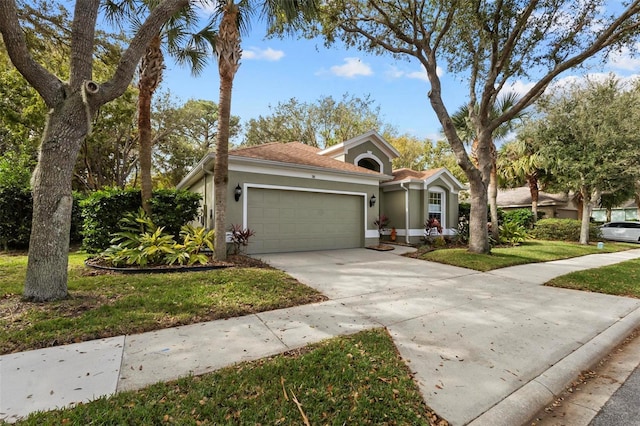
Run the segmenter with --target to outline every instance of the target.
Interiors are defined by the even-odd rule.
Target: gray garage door
[[[363,200],[362,196],[268,189],[249,188],[247,197],[248,209],[248,227],[255,231],[248,248],[248,253],[262,253],[285,252],[362,247],[364,243]]]

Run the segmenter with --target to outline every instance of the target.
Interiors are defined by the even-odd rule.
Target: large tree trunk
[[[219,103],[218,107],[219,115],[216,154],[214,166],[214,192],[215,214],[215,257],[219,260],[225,260],[227,256],[226,237],[226,214],[228,187],[228,150],[230,130],[231,100],[233,81],[238,68],[241,54],[239,29],[237,25],[238,10],[236,5],[232,3],[226,5],[224,15],[220,26],[218,40],[216,46],[216,53],[220,78]]]
[[[580,244],[589,244],[589,237],[590,219],[593,208],[597,201],[598,201],[599,195],[595,194],[591,194],[591,191],[585,187],[581,187],[582,203],[583,206],[582,211],[581,223],[580,240]]]
[[[138,109],[139,156],[141,187],[141,200],[143,208],[147,214],[151,215],[151,210],[150,201],[152,197],[153,186],[151,173],[152,165],[152,148],[153,142],[151,124],[151,102],[153,94],[157,88],[161,81],[164,64],[161,48],[161,38],[158,33],[152,40],[146,50],[145,56],[141,60],[140,67]]]
[[[89,117],[80,93],[75,93],[65,100],[62,106],[51,111],[40,148],[38,164],[32,179],[33,203],[33,215],[27,271],[24,290],[24,299],[41,302],[67,298],[67,274],[72,203],[72,190],[71,185],[74,167],[82,143],[88,131]]]
[[[469,229],[469,251],[473,253],[490,253],[490,248],[487,225],[487,205],[488,199],[487,192],[487,188],[479,176],[469,180],[470,190],[470,203],[471,207]]]

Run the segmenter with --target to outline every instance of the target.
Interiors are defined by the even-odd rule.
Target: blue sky
[[[324,96],[332,96],[338,100],[346,93],[360,97],[369,96],[380,108],[383,121],[396,127],[400,133],[407,133],[422,138],[439,139],[441,127],[428,101],[427,94],[430,88],[421,66],[416,60],[408,61],[396,60],[389,55],[377,56],[340,46],[325,48],[321,40],[287,39],[264,39],[265,23],[257,23],[252,26],[251,34],[242,40],[243,58],[234,82],[232,102],[232,114],[239,116],[244,124],[251,118],[270,114],[269,105],[275,106],[294,97],[303,102],[313,102]],[[199,77],[192,77],[188,70],[180,68],[168,59],[162,90],[168,90],[183,101],[193,98],[218,101],[218,77],[215,63],[210,64]],[[566,73],[556,84],[581,78],[588,72],[593,76],[613,72],[622,78],[633,78],[640,67],[640,62],[626,53],[622,52],[602,66],[588,70],[581,69]],[[466,101],[467,87],[458,77],[442,71],[443,99],[451,113]],[[514,81],[510,90],[521,92],[531,86],[531,81]]]
[[[380,107],[383,120],[397,127],[401,133],[407,132],[422,137],[438,134],[440,127],[428,103],[427,93],[430,88],[418,62],[397,61],[387,56],[375,56],[362,52],[335,47],[326,48],[318,41],[288,39],[284,40],[262,40],[256,36],[243,39],[243,58],[234,82],[232,102],[232,113],[241,117],[242,121],[269,114],[269,105],[274,106],[295,97],[300,101],[313,102],[324,96],[332,96],[338,100],[346,93],[360,97],[368,96]],[[163,87],[184,100],[193,97],[218,101],[218,78],[216,64],[210,65],[199,77],[193,78],[188,71],[179,67],[168,60]],[[452,108],[464,101],[464,87],[462,92],[449,98]],[[253,33],[260,32],[256,25]]]

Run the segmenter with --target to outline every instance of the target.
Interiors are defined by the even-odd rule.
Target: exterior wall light
[[[376,198],[375,195],[372,195],[369,201],[369,203],[370,207],[371,207],[375,206],[376,202]]]
[[[242,189],[238,183],[234,191],[234,197],[236,202],[238,202],[242,194]]]

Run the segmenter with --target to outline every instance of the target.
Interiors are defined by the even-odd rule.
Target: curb
[[[640,308],[636,308],[611,326],[545,371],[537,377],[516,391],[469,423],[470,426],[522,425],[527,423],[536,416],[539,411],[554,401],[581,372],[589,369],[607,355],[635,330],[640,326]]]

